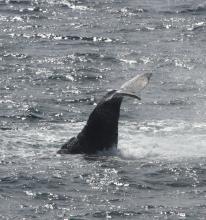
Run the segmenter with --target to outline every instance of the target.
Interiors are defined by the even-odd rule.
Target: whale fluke
[[[150,73],[146,73],[141,75],[136,76],[125,83],[121,86],[119,90],[113,90],[108,92],[100,101],[90,115],[88,120],[86,124],[80,133],[76,137],[72,137],[67,143],[65,143],[57,153],[62,154],[82,154],[80,153],[89,154],[94,154],[99,151],[103,150],[107,150],[113,147],[117,147],[118,139],[118,123],[120,112],[120,107],[124,96],[127,96],[141,100],[139,96],[138,97],[139,92],[145,88],[149,82],[151,75]]]
[[[138,99],[141,100],[137,95],[140,91],[144,89],[147,85],[148,84],[152,74],[150,73],[146,73],[144,74],[135,76],[135,77],[124,83],[116,93],[127,96],[133,97]]]

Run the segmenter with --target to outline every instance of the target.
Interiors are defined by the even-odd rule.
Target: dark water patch
[[[98,81],[102,79],[103,78],[101,74],[99,74],[99,69],[94,68],[90,67],[91,68],[86,67],[88,68],[80,68],[76,70],[76,74],[73,76],[75,77],[77,81],[81,81],[82,82],[87,81],[91,82],[94,81]]]
[[[115,211],[111,211],[105,212],[106,211],[97,212],[91,215],[94,217],[97,218],[113,218],[122,217],[127,218],[140,216],[140,215],[144,214],[144,213],[136,211],[130,211],[114,210]]]
[[[192,171],[194,170],[190,170],[182,168],[165,168],[165,169],[153,172],[150,172],[144,175],[147,178],[143,180],[145,181],[144,182],[151,185],[154,190],[155,189],[156,191],[159,187],[160,190],[163,190],[165,187],[166,186],[177,188],[187,188],[196,186],[199,182],[197,179],[197,174]],[[155,188],[157,189],[153,188],[154,186],[158,188]]]
[[[176,99],[174,100],[170,100],[168,104],[171,105],[177,106],[178,105],[179,106],[191,104],[192,103],[188,103],[187,100]]]
[[[112,160],[109,159],[111,159],[110,156],[100,155],[96,154],[94,155],[84,155],[84,159],[85,159],[87,163],[92,164],[95,162],[103,162],[100,164],[101,168],[108,168],[107,160],[108,162]],[[112,158],[114,157],[112,156],[111,156]],[[110,165],[109,167],[111,167]]]
[[[203,21],[200,22],[198,22],[193,24],[188,27],[187,28],[185,32],[183,32],[186,37],[189,36],[191,38],[197,37],[196,34],[201,35],[199,36],[204,35],[206,27],[206,23]]]
[[[33,120],[38,119],[45,119],[45,116],[43,111],[42,113],[39,109],[35,108],[29,108],[27,111],[26,118],[29,119]]]
[[[152,32],[156,31],[154,32],[161,30],[166,30],[164,29],[168,30],[168,27],[163,25],[164,24],[153,25],[155,24],[149,25],[151,24],[146,25],[148,24],[143,24],[145,25],[138,26],[135,28],[121,28],[117,30],[120,33],[128,33],[128,34],[140,32],[142,35],[145,32]],[[123,38],[120,42],[124,42]],[[169,28],[172,29],[172,27]]]
[[[116,63],[120,63],[120,60],[115,57],[110,55],[106,55],[98,53],[74,53],[76,54],[68,55],[68,56],[64,58],[64,62],[66,63],[70,62],[78,64],[85,63],[89,63],[97,65],[102,65],[104,63],[110,63],[110,65],[114,65]],[[101,72],[99,68],[98,72]]]
[[[28,123],[43,122],[54,122],[68,120],[68,119],[64,118],[67,116],[61,112],[66,110],[59,109],[57,104],[59,103],[57,102],[52,101],[51,105],[49,104],[44,105],[45,100],[42,100],[42,104],[41,106],[39,105],[34,107],[30,107],[21,115],[16,116],[15,118],[16,118],[23,121]],[[69,104],[69,103],[64,101],[64,105],[65,103]],[[68,111],[67,112],[68,114]]]
[[[17,22],[22,21],[20,22],[26,21],[33,18],[35,18],[31,16],[34,15],[36,19],[37,18],[41,19],[43,18],[47,19],[47,17],[45,16],[43,16],[42,9],[40,7],[36,6],[37,7],[32,6],[28,8],[8,7],[6,9],[2,9],[1,7],[0,12],[1,12],[5,14],[6,13],[7,20],[10,20],[12,22]],[[21,17],[16,17],[16,16],[20,16]]]
[[[201,26],[200,24],[199,26],[195,26],[191,29],[194,31],[197,31],[203,33],[201,32],[205,31],[205,28],[206,26],[204,25]]]
[[[66,82],[64,81],[68,81],[71,82],[76,80],[71,74],[70,76],[58,74],[54,74],[50,76],[48,76],[49,81],[50,80],[59,81],[60,80]]]
[[[3,56],[3,60],[9,60],[7,61],[12,60],[14,59],[15,60],[24,60],[31,59],[31,56],[25,54],[19,53],[5,53]]]
[[[7,15],[12,15],[12,18],[15,14],[15,16],[21,14],[19,9],[14,8],[10,8],[6,7],[6,9],[4,8],[0,8],[0,11],[2,14],[5,13],[7,18],[6,18],[7,20],[9,16]],[[11,19],[12,20],[10,17],[9,21]]]
[[[203,4],[199,4],[195,5],[191,3],[192,4],[188,3],[190,4],[183,4],[185,3],[177,5],[171,6],[173,5],[169,6],[168,5],[169,9],[167,8],[166,7],[163,11],[162,9],[158,10],[159,12],[164,14],[167,15],[179,14],[186,15],[186,16],[189,15],[204,15],[204,13],[206,10],[206,6],[203,2]]]
[[[55,194],[47,192],[39,192],[25,191],[25,194],[28,196],[34,198],[32,199],[43,200],[48,201],[46,200],[53,201],[67,201],[68,199],[72,199],[67,196],[68,195],[62,194],[64,195]]]
[[[12,128],[8,127],[4,127],[0,126],[0,130],[5,131],[12,130]]]
[[[129,183],[129,187],[133,188],[137,190],[147,190],[145,191],[151,190],[155,190],[155,191],[159,189],[151,184],[145,182],[145,183],[140,184],[134,183]]]
[[[194,185],[193,181],[191,181],[187,179],[180,179],[182,180],[178,180],[173,182],[169,182],[165,183],[167,186],[177,188],[178,188],[193,187]]]
[[[6,176],[8,177],[4,177],[0,178],[0,184],[2,187],[5,183],[8,188],[14,188],[12,187],[13,185],[11,184],[17,184],[18,182],[18,178],[15,176]]]
[[[27,208],[25,209],[27,210],[28,210],[30,214],[26,214],[27,218],[35,218],[44,219],[45,216],[49,217],[52,212],[54,215],[54,210],[57,210],[58,208],[57,204],[52,202],[47,202],[49,203],[44,203],[43,205],[43,203],[36,205],[28,207],[29,206],[25,205],[24,203],[22,208]],[[24,209],[22,209],[21,212],[21,213],[25,215],[24,210]]]
[[[89,62],[100,60],[102,59],[101,55],[98,53],[78,53],[77,51],[77,53],[70,55],[69,54],[66,58],[65,56],[65,62],[70,61],[82,62],[91,61]]]
[[[16,118],[21,120],[24,121],[28,121],[32,122],[44,120],[48,120],[48,113],[45,112],[46,109],[42,106],[43,107],[30,107],[21,115],[15,116]]]
[[[2,0],[1,2],[0,0],[0,5],[4,6],[5,4],[6,6],[6,0]]]
[[[175,106],[173,107],[180,106],[188,106],[194,104],[188,99],[184,99],[178,98],[180,99],[167,100],[169,101],[162,100],[158,100],[153,102],[152,104],[162,106]]]
[[[181,84],[174,86],[176,85],[171,85],[173,84],[173,82],[170,86],[169,90],[172,92],[176,93],[176,92],[181,93],[185,93],[189,92],[188,93],[190,92],[194,94],[194,93],[199,91],[198,85],[194,85],[197,83],[193,83],[193,85],[190,85],[189,79],[187,83],[186,81],[185,84]],[[171,83],[167,83],[166,85],[165,83],[165,86],[169,84]]]
[[[10,121],[10,118],[4,116],[0,116],[0,120],[1,118],[0,123],[0,130],[3,131],[7,131],[16,130],[17,129],[14,124]]]
[[[180,6],[184,9],[181,9],[177,7],[176,13],[177,12],[179,14],[191,14],[198,15],[203,14],[206,10],[206,4],[201,4],[203,5],[194,6],[192,7],[188,5],[182,6]]]
[[[40,179],[34,176],[29,176],[29,173],[22,173],[20,174],[16,174],[13,176],[5,177],[0,180],[0,183],[1,187],[6,187],[11,186],[12,189],[14,185],[9,185],[11,184],[15,184],[15,186],[14,190],[27,190],[34,189],[37,183],[38,185],[40,181]],[[17,167],[20,165],[15,163],[13,166]],[[10,164],[9,164],[10,166],[12,165]]]
[[[29,0],[4,0],[1,2],[4,2],[6,4],[13,4],[16,5],[14,4],[21,5],[31,5],[31,2],[33,1]]]

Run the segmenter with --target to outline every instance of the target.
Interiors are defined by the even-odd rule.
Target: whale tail
[[[116,90],[112,95],[108,97],[108,99],[112,99],[113,97],[120,96],[127,96],[141,100],[140,96],[139,98],[139,93],[147,86],[152,75],[151,73],[143,73],[145,74],[138,75],[134,77],[128,81],[123,84],[120,88],[121,89]]]
[[[122,85],[119,90],[113,90],[107,93],[100,101],[90,115],[86,124],[80,133],[76,137],[72,138],[65,144],[62,147],[57,153],[63,154],[68,153],[73,154],[82,153],[91,154],[95,153],[104,149],[109,149],[113,147],[117,147],[118,139],[118,123],[120,112],[120,107],[124,96],[127,96],[139,99],[138,93],[145,88],[151,78],[151,74],[145,73],[146,74],[139,75],[133,78]]]

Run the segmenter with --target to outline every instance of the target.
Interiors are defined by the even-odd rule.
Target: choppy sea
[[[206,3],[202,0],[127,0],[0,0],[0,220],[19,219],[65,219],[82,220],[93,219],[138,219],[143,220],[162,219],[177,220],[175,219],[201,220],[206,219],[206,67]],[[153,74],[150,84],[142,93],[142,101],[137,101],[128,98],[124,100],[121,110],[118,151],[89,156],[85,155],[57,155],[56,151],[72,136],[78,133],[84,125],[90,113],[98,101],[108,90],[117,88],[135,75],[149,71]]]

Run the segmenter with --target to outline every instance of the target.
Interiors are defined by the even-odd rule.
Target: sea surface
[[[201,0],[52,0],[0,0],[0,220],[58,219],[69,220],[121,219],[136,220],[178,219],[199,220],[206,220],[206,9],[206,2]],[[71,137],[77,134],[85,124],[89,115],[100,98],[110,89],[116,89],[133,76],[146,72],[153,73],[149,86],[141,93],[142,100],[138,101],[126,97],[121,108],[118,150],[100,153],[96,155],[56,155],[57,150]]]

